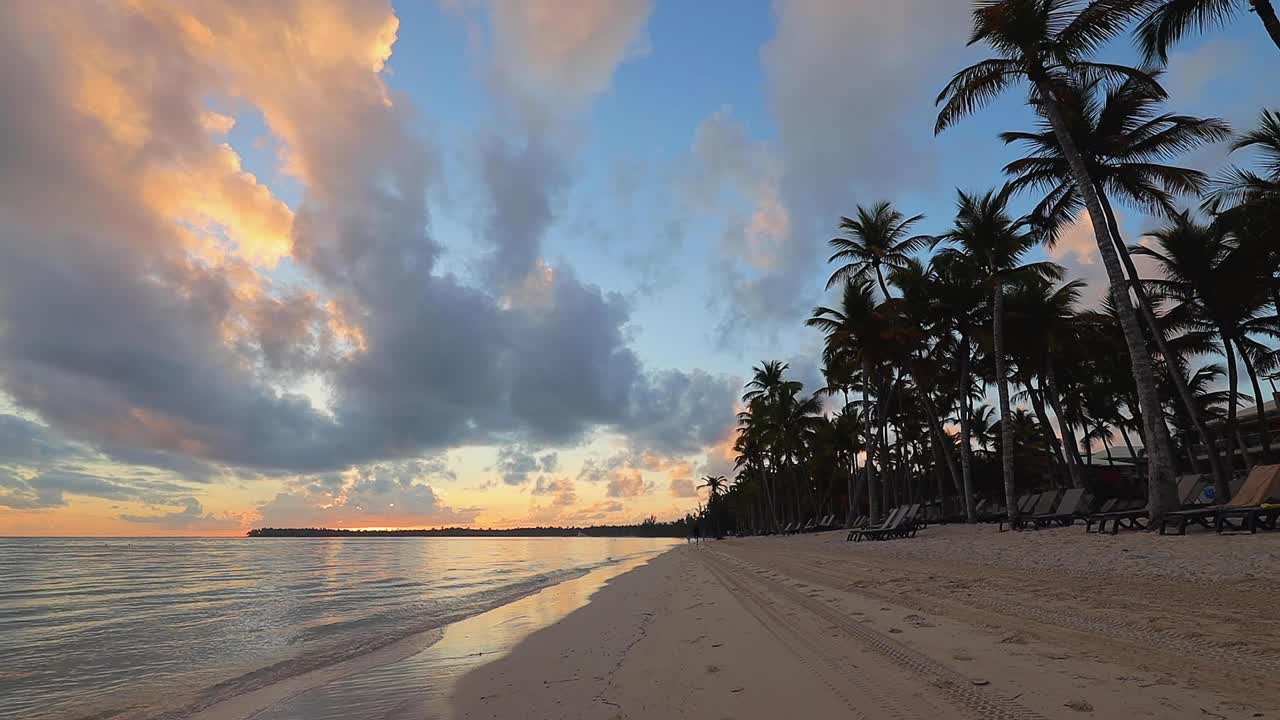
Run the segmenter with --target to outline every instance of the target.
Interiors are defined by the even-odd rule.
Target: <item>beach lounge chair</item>
[[[810,519],[801,529],[796,532],[800,533],[807,533],[813,531],[817,526],[817,517]]]
[[[888,529],[877,534],[873,539],[885,540],[899,538],[914,537],[917,531],[927,526],[923,505],[916,504],[909,506],[907,511],[900,520],[897,527]]]
[[[1059,500],[1056,509],[1044,514],[1035,514],[1026,516],[1019,520],[1024,527],[1030,524],[1037,529],[1054,525],[1070,526],[1081,513],[1080,508],[1083,502],[1085,492],[1083,488],[1066,489]]]
[[[1253,467],[1239,490],[1226,505],[1181,510],[1167,513],[1161,523],[1160,534],[1165,535],[1171,527],[1180,535],[1185,535],[1188,524],[1193,521],[1207,528],[1213,528],[1220,532],[1227,530],[1248,530],[1253,533],[1260,529],[1275,529],[1280,510],[1280,465],[1259,465]]]
[[[848,535],[846,541],[860,541],[866,532],[877,532],[891,526],[895,526],[907,509],[906,507],[899,507],[892,510],[879,525],[852,529]]]
[[[1093,524],[1097,523],[1097,533],[1105,533],[1110,522],[1110,531],[1114,536],[1121,529],[1129,529],[1142,530],[1146,529],[1146,519],[1148,515],[1147,503],[1143,499],[1119,503],[1109,512],[1098,513],[1089,517],[1086,527],[1086,532],[1090,532]],[[1189,475],[1179,478],[1177,491],[1180,507],[1186,508],[1193,507],[1197,504],[1203,491],[1204,483],[1203,475]]]
[[[890,537],[896,537],[914,524],[914,519],[919,510],[919,504],[901,507],[895,511],[888,521],[880,526],[857,531],[853,538],[855,542],[867,539],[886,539]]]
[[[1086,532],[1092,532],[1094,524],[1100,516],[1103,516],[1117,509],[1120,500],[1115,498],[1111,498],[1102,503],[1096,511],[1085,514],[1086,524]]]
[[[816,529],[819,530],[826,530],[834,527],[835,525],[836,514],[832,513],[824,517],[821,522],[819,522]]]
[[[1147,515],[1146,501],[1141,499],[1119,500],[1109,511],[1096,513],[1089,516],[1086,523],[1086,532],[1093,532],[1096,524],[1096,532],[1101,533],[1107,532],[1109,522],[1111,534],[1116,534],[1121,528],[1138,529],[1145,529],[1145,524],[1144,520]]]
[[[1017,506],[1019,518],[1016,525],[1010,522],[1010,517],[1006,514],[999,522],[998,531],[1004,532],[1006,523],[1010,529],[1021,529],[1022,516],[1048,513],[1054,506],[1053,504],[1057,498],[1057,491],[1041,493],[1031,496]]]

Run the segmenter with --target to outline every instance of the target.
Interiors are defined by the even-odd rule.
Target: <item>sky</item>
[[[705,500],[699,477],[732,472],[731,441],[741,387],[754,364],[781,359],[810,390],[820,386],[819,339],[802,322],[824,298],[826,242],[854,206],[890,199],[932,233],[948,227],[956,189],[981,190],[1001,183],[1000,167],[1017,155],[994,135],[1034,125],[1018,91],[935,139],[932,98],[955,70],[983,55],[965,46],[968,3],[937,0],[710,0],[694,3],[665,0],[279,0],[121,0],[96,3],[4,3],[0,10],[0,389],[0,535],[236,535],[256,526],[386,527],[575,525],[675,518]],[[1275,52],[1250,15],[1177,49],[1166,80],[1172,109],[1248,126],[1275,91],[1265,72]],[[1083,223],[1048,254],[1100,295],[1103,272]],[[1213,171],[1227,156],[1220,146],[1198,152],[1184,162]],[[1135,239],[1155,221],[1121,209],[1125,233]],[[1103,51],[1108,59],[1132,63],[1134,50],[1123,40]]]

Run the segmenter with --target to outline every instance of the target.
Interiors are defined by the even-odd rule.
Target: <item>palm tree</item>
[[[711,476],[709,475],[702,478],[703,482],[697,488],[706,488],[711,499],[718,498],[727,486],[729,481],[723,476]]]
[[[1169,310],[1169,317],[1187,330],[1216,333],[1227,365],[1229,399],[1225,429],[1227,462],[1233,461],[1233,444],[1236,424],[1237,354],[1242,360],[1255,389],[1256,410],[1265,458],[1271,455],[1269,436],[1264,416],[1265,408],[1254,365],[1250,360],[1249,335],[1254,334],[1280,338],[1280,328],[1274,316],[1262,314],[1269,300],[1256,280],[1257,271],[1252,253],[1239,250],[1221,225],[1199,225],[1186,212],[1149,234],[1158,247],[1138,246],[1133,252],[1155,259],[1164,279],[1147,281],[1152,290],[1177,304]],[[1225,487],[1216,487],[1220,497],[1228,497]]]
[[[1023,277],[1037,276],[1057,279],[1061,274],[1060,267],[1048,262],[1021,264],[1022,257],[1041,242],[1041,235],[1027,230],[1025,224],[1012,218],[1007,209],[1011,188],[1007,186],[978,196],[959,191],[958,196],[958,211],[952,231],[932,239],[934,245],[945,242],[959,246],[942,252],[959,252],[975,260],[984,270],[983,282],[989,286],[992,299],[992,321],[993,351],[1003,439],[1002,466],[1006,501],[1012,521],[1016,516],[1016,493],[1012,430],[1008,380],[1007,357],[1005,345],[1005,284]]]
[[[1175,197],[1203,192],[1210,181],[1201,171],[1165,164],[1166,159],[1199,146],[1231,136],[1226,122],[1158,112],[1162,97],[1147,83],[1128,78],[1106,92],[1097,81],[1063,87],[1059,100],[1070,123],[1072,134],[1091,174],[1099,184],[1098,194],[1118,255],[1131,282],[1140,316],[1165,361],[1164,367],[1202,443],[1209,449],[1209,462],[1214,478],[1225,474],[1207,425],[1197,410],[1179,362],[1173,358],[1162,327],[1157,323],[1153,306],[1124,245],[1109,195],[1150,214],[1176,216]],[[1005,169],[1016,188],[1047,192],[1032,214],[1048,228],[1051,245],[1084,205],[1053,129],[1044,123],[1037,132],[1005,132],[1001,136],[1005,143],[1020,143],[1030,147],[1031,155],[1008,164]]]
[[[1263,172],[1259,173],[1232,166],[1219,178],[1215,180],[1215,187],[1208,199],[1210,209],[1219,210],[1228,206],[1280,201],[1280,111],[1263,110],[1258,127],[1245,132],[1231,144],[1232,152],[1250,148],[1257,150],[1261,157]]]
[[[1168,50],[1191,30],[1203,31],[1211,27],[1225,24],[1234,19],[1249,6],[1251,12],[1256,13],[1273,42],[1280,48],[1280,21],[1270,0],[1163,0],[1139,23],[1136,33],[1139,44],[1148,62],[1157,61],[1163,64],[1168,63]]]
[[[829,258],[828,263],[842,263],[828,280],[827,290],[839,283],[874,275],[885,298],[890,297],[882,268],[901,268],[911,253],[923,247],[923,239],[909,235],[911,227],[924,218],[923,214],[907,218],[888,202],[881,202],[869,208],[858,205],[854,218],[842,217],[840,225],[842,235],[830,240],[829,245],[837,251]]]
[[[936,256],[932,262],[936,276],[935,291],[939,307],[944,308],[957,338],[955,349],[958,376],[955,397],[958,407],[961,467],[966,507],[966,515],[970,523],[977,521],[972,472],[971,418],[972,414],[972,343],[975,329],[983,323],[983,314],[987,311],[986,294],[979,281],[982,271],[979,264],[965,254],[953,253]]]
[[[1021,283],[1010,300],[1009,314],[1013,327],[1012,338],[1019,360],[1022,381],[1036,413],[1039,424],[1054,452],[1065,463],[1072,487],[1083,487],[1073,434],[1052,384],[1048,379],[1055,356],[1061,355],[1073,341],[1078,331],[1078,319],[1075,307],[1086,284],[1076,279],[1057,286],[1050,282],[1029,280]],[[1057,418],[1064,439],[1061,443],[1053,433],[1044,405],[1046,400]],[[1039,377],[1041,388],[1033,387],[1032,379]],[[1067,453],[1062,456],[1064,443]]]
[[[1143,8],[1141,0],[1099,0],[1086,4],[1078,0],[979,0],[973,12],[974,30],[969,44],[986,43],[999,55],[959,71],[936,98],[941,107],[935,127],[937,133],[984,106],[1017,81],[1026,80],[1032,87],[1034,101],[1053,129],[1086,208],[1121,319],[1148,438],[1148,500],[1152,522],[1178,505],[1172,471],[1171,441],[1161,412],[1151,357],[1129,297],[1124,273],[1106,218],[1097,183],[1075,141],[1071,127],[1059,101],[1065,87],[1094,78],[1130,79],[1150,85],[1153,92],[1164,95],[1157,82],[1141,70],[1113,64],[1094,62],[1088,57],[1106,42],[1116,37]]]
[[[876,352],[880,321],[870,280],[864,276],[855,276],[845,282],[839,308],[816,307],[806,325],[819,329],[826,337],[824,360],[829,364],[834,362],[857,363],[862,364],[862,405],[865,416],[862,425],[867,435],[865,446],[869,515],[873,522],[878,521],[880,509],[875,457],[876,435],[869,398],[873,369],[878,363]]]
[[[720,498],[728,483],[727,479],[723,476],[713,476],[709,475],[704,477],[698,488],[707,488],[709,496],[707,506],[707,514],[711,517],[713,528],[713,535],[718,538],[720,536],[718,515]]]
[[[991,447],[996,443],[995,433],[997,429],[997,422],[994,409],[985,403],[976,408],[971,419],[974,441],[982,451],[989,452]]]

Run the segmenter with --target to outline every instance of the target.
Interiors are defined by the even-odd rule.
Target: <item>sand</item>
[[[1280,535],[1163,538],[1135,532],[1097,538],[1078,528],[1002,534],[985,527],[930,527],[913,540],[845,544],[842,533],[719,541],[679,548],[610,581],[583,607],[519,643],[508,654],[465,675],[453,688],[449,718],[712,718],[1198,718],[1280,717],[1280,589]]]

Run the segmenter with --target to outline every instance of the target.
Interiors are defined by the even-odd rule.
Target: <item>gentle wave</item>
[[[276,540],[225,539],[120,541],[0,539],[0,644],[7,659],[0,671],[0,718],[51,719],[179,716],[199,708],[291,677],[353,658],[515,600],[601,566],[661,549],[667,542],[636,539],[520,539],[330,538]]]

